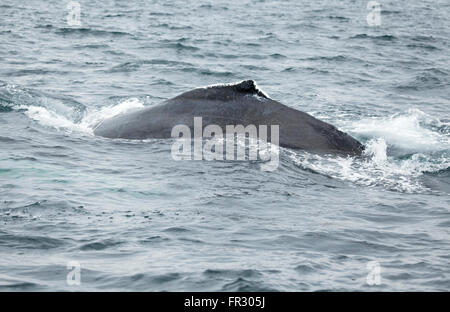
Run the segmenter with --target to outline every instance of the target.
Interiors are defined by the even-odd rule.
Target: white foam
[[[378,117],[366,118],[356,121],[348,121],[341,124],[343,130],[366,140],[365,146],[364,157],[360,158],[344,157],[329,157],[297,151],[287,151],[288,155],[297,165],[328,176],[357,184],[369,186],[382,186],[391,190],[414,193],[428,190],[421,182],[420,177],[426,172],[436,172],[450,168],[450,149],[449,134],[435,129],[448,125],[417,109],[411,109],[403,113],[385,117]],[[389,155],[390,147],[395,147],[397,156]]]
[[[139,109],[144,107],[143,102],[136,98],[130,98],[118,104],[110,106],[104,107],[99,110],[87,113],[81,122],[81,125],[86,128],[92,130],[102,122],[102,121],[124,113]]]
[[[436,141],[431,141],[429,146],[423,142],[413,145],[414,142],[410,142],[412,146],[400,145],[408,149],[414,149],[423,148],[424,150],[409,154],[399,158],[388,154],[388,144],[384,138],[374,138],[369,140],[365,145],[364,157],[342,157],[322,156],[305,152],[293,151],[287,151],[288,156],[296,164],[300,166],[331,177],[361,185],[370,186],[381,186],[391,190],[410,193],[429,191],[429,189],[422,184],[420,178],[425,172],[436,172],[446,169],[450,167],[450,152],[448,146],[446,148],[436,143],[444,140],[443,136],[433,132],[431,137],[436,139]],[[392,133],[387,130],[381,133],[376,131],[376,135],[385,135],[387,139],[392,141]],[[431,147],[440,149],[438,151],[434,150],[430,152]],[[405,125],[411,125],[408,121]],[[396,138],[397,134],[393,136]]]
[[[143,107],[143,103],[137,98],[131,98],[117,104],[96,110],[87,110],[81,121],[77,123],[56,112],[48,108],[40,106],[29,106],[23,105],[17,106],[14,108],[23,110],[27,116],[45,126],[55,127],[55,128],[92,134],[96,126],[104,120],[129,111],[141,108]]]
[[[424,125],[439,124],[439,121],[435,119],[423,112],[417,109],[410,109],[404,114],[397,114],[387,117],[376,117],[363,119],[345,127],[347,131],[358,136],[363,136],[369,138],[382,138],[387,144],[407,151],[416,152],[437,151],[449,149],[450,143],[450,139],[448,135],[447,136],[433,131]]]
[[[19,105],[14,108],[24,110],[25,114],[30,118],[37,121],[42,124],[48,126],[59,128],[70,128],[68,129],[74,128],[75,124],[71,121],[65,117],[59,114],[44,107],[40,106],[31,106]]]
[[[377,164],[380,165],[386,163],[387,159],[387,145],[385,140],[381,138],[379,138],[370,141],[366,144],[364,154],[368,156],[371,156],[373,161]]]

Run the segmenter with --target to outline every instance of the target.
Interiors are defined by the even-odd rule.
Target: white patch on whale
[[[205,89],[221,87],[232,87],[237,86],[246,81],[244,80],[245,81],[241,81],[230,83],[225,83],[213,84],[202,87],[195,88],[194,90],[197,89]],[[255,94],[259,100],[261,97],[257,95],[258,92],[268,99],[271,99],[269,95],[266,92],[259,88],[259,87],[255,81],[251,80],[253,84],[254,88],[257,93],[255,93]]]

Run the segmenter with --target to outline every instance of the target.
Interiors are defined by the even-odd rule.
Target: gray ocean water
[[[0,291],[67,291],[324,291],[450,291],[450,1],[381,1],[381,25],[369,26],[367,1],[250,1],[117,1],[79,0],[81,25],[68,25],[68,1],[0,1]],[[367,157],[361,159],[321,156],[282,148],[278,171],[261,172],[259,162],[233,161],[173,161],[170,140],[128,141],[93,137],[92,128],[106,118],[135,108],[153,105],[196,87],[252,79],[272,98],[337,126],[365,144]]]

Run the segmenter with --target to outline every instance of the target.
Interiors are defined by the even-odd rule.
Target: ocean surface
[[[20,1],[0,0],[0,291],[12,291],[450,291],[450,2],[446,0],[381,1],[380,25],[369,26],[367,1],[248,1],[137,1],[80,0],[80,26],[67,14],[77,12],[64,1]],[[171,140],[114,140],[94,136],[91,131],[104,119],[136,108],[154,105],[196,87],[252,79],[272,98],[333,124],[365,143],[365,158],[352,158],[318,155],[281,148],[279,168],[270,172],[260,171],[260,161],[174,161],[171,156]]]

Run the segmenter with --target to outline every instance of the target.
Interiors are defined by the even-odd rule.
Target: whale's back
[[[117,116],[106,120],[95,129],[94,134],[110,138],[140,139],[153,138],[170,138],[173,127],[177,125],[187,125],[193,132],[194,122],[194,117],[202,117],[203,127],[214,124],[224,128],[228,125],[253,125],[257,127],[261,125],[278,125],[280,132],[279,142],[280,146],[311,151],[328,153],[361,154],[363,147],[358,141],[331,125],[315,118],[308,114],[289,107],[274,100],[257,87],[256,83],[250,79],[237,84],[217,85],[191,90],[157,105],[127,114]]]

